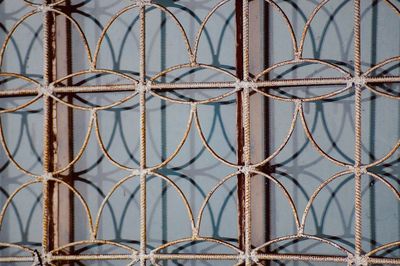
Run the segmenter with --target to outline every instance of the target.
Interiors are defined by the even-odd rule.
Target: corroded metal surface
[[[0,139],[8,159],[23,173],[31,177],[30,181],[23,184],[9,196],[0,213],[0,225],[11,202],[17,193],[34,184],[41,183],[43,188],[43,203],[42,248],[38,253],[25,246],[1,242],[0,246],[24,250],[32,255],[24,257],[0,257],[0,262],[31,262],[35,264],[54,264],[58,261],[97,260],[126,260],[129,265],[138,264],[145,265],[147,260],[156,265],[158,260],[230,260],[234,264],[259,264],[264,260],[278,260],[334,262],[351,265],[384,264],[400,264],[400,259],[375,257],[377,252],[400,245],[400,241],[388,243],[364,254],[362,244],[361,176],[370,176],[383,183],[400,199],[400,192],[380,175],[370,172],[370,168],[384,162],[399,149],[400,141],[385,156],[369,164],[363,164],[361,157],[361,109],[362,105],[361,96],[363,89],[398,101],[400,97],[389,92],[375,89],[374,83],[400,83],[400,76],[373,76],[373,71],[390,63],[400,61],[400,56],[391,58],[379,63],[365,72],[361,72],[360,0],[354,0],[354,72],[352,73],[333,63],[319,59],[303,57],[304,42],[316,15],[330,0],[321,1],[308,18],[300,38],[296,37],[292,25],[284,12],[274,0],[266,0],[267,4],[281,15],[288,27],[292,42],[294,59],[274,64],[258,74],[251,75],[249,71],[249,2],[244,0],[238,13],[242,24],[238,27],[241,31],[242,73],[235,75],[219,67],[199,62],[198,57],[199,43],[206,24],[221,6],[233,0],[223,0],[216,5],[203,20],[193,44],[189,42],[186,32],[175,15],[165,7],[150,1],[141,0],[133,1],[113,16],[102,32],[95,49],[91,50],[84,32],[77,21],[61,9],[64,0],[51,2],[46,0],[40,5],[24,0],[32,10],[17,21],[6,37],[0,51],[0,67],[13,34],[24,21],[32,16],[43,16],[43,82],[41,83],[19,73],[0,72],[0,76],[26,80],[32,86],[21,90],[0,90],[0,97],[32,96],[29,101],[12,109],[1,109],[0,114],[14,112],[39,101],[44,101],[43,173],[34,173],[22,167],[10,153],[1,126]],[[309,141],[320,155],[340,167],[342,171],[323,182],[314,192],[304,210],[298,210],[290,194],[280,180],[259,170],[277,156],[287,144],[296,126],[299,121]],[[233,172],[222,179],[207,195],[198,214],[194,214],[185,195],[174,181],[158,172],[160,168],[168,164],[180,151],[188,136],[192,125],[196,128],[203,145],[217,160],[231,168]],[[306,218],[316,197],[329,183],[346,174],[354,174],[355,182],[355,215],[355,250],[351,251],[329,239],[307,234],[306,229]],[[315,140],[306,120],[303,108],[303,102],[321,101],[351,90],[355,91],[354,128],[355,133],[354,166],[330,156]],[[186,207],[192,228],[192,235],[161,245],[150,252],[146,252],[146,179],[148,175],[156,176],[166,181],[176,189]],[[255,175],[263,176],[280,188],[291,207],[297,228],[297,234],[279,237],[257,247],[252,246],[251,233],[251,178]],[[56,177],[72,167],[82,156],[88,144],[92,130],[104,155],[113,165],[128,172],[127,176],[119,181],[106,195],[97,214],[92,213],[84,197],[70,184]],[[167,101],[191,106],[189,118],[186,122],[186,130],[177,148],[167,159],[155,166],[146,165],[146,95],[152,95]],[[117,162],[108,152],[103,142],[98,119],[99,112],[124,103],[134,97],[139,97],[140,113],[140,167],[135,169]],[[250,97],[251,93],[258,93],[272,100],[291,102],[294,106],[293,119],[284,141],[266,159],[255,163],[251,160],[250,139]],[[203,212],[212,195],[228,180],[239,175],[243,177],[243,240],[242,249],[220,239],[199,234]],[[138,250],[123,244],[97,238],[99,223],[103,210],[109,199],[123,183],[135,177],[140,178],[140,246]],[[240,106],[243,140],[239,163],[229,161],[217,153],[208,143],[200,123],[198,105],[215,102],[237,93],[241,94]],[[145,68],[146,52],[145,38],[146,30],[146,10],[150,7],[157,9],[171,17],[180,31],[187,52],[188,64],[175,65],[147,79]],[[111,26],[123,14],[133,9],[139,9],[140,35],[140,73],[138,80],[115,70],[97,68],[100,49]],[[56,183],[65,186],[79,200],[86,212],[91,238],[54,248],[48,242],[53,231],[49,229],[50,185]],[[91,116],[83,144],[75,156],[62,168],[53,164],[52,129],[52,107],[54,103],[89,112]],[[71,25],[79,34],[86,50],[89,68],[54,80],[51,71],[53,60],[51,51],[53,32],[51,20],[53,15],[63,16],[70,21]],[[295,254],[264,254],[261,250],[275,243],[296,239],[310,239],[330,245],[341,252],[343,256]],[[278,67],[303,64],[302,63],[320,64],[339,73],[340,77],[297,79],[261,80],[262,77]],[[180,83],[158,83],[157,79],[175,70],[204,68],[227,75],[232,81]],[[107,105],[94,107],[81,106],[65,100],[60,94],[111,92],[118,91],[131,92],[125,98]],[[232,249],[232,254],[167,254],[160,251],[170,246],[191,241],[207,241]],[[286,88],[337,84],[340,88],[331,92],[307,98],[284,97],[270,93],[275,87]],[[126,80],[126,84],[109,84],[94,86],[63,86],[62,82],[73,77],[92,73],[116,75]],[[224,89],[223,94],[214,98],[196,101],[170,98],[158,92],[165,90],[177,90],[182,89]],[[83,244],[111,245],[125,250],[126,254],[95,254],[89,255],[69,254],[63,255],[59,251]],[[399,16],[399,10],[390,0],[383,1]]]

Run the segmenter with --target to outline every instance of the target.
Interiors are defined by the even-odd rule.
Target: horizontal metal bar
[[[348,258],[343,256],[339,256],[317,255],[295,254],[261,254],[256,257],[260,260],[279,260],[300,261],[308,261],[325,262],[344,263],[348,261]]]
[[[175,259],[184,260],[238,260],[240,259],[238,255],[232,254],[153,254],[154,258],[158,260],[177,260]]]
[[[159,260],[171,260],[175,259],[184,260],[237,260],[239,259],[238,255],[232,254],[155,254],[151,255],[146,253],[142,258],[149,260],[152,258]],[[53,255],[51,258],[52,261],[60,261],[75,260],[73,261],[82,260],[132,260],[139,257],[139,254],[136,258],[135,255],[123,254],[94,254],[92,255]]]
[[[38,94],[38,90],[35,88],[28,88],[26,89],[13,89],[1,90],[0,93],[0,97],[16,97],[31,96],[36,95]]]
[[[252,85],[261,88],[288,87],[320,86],[339,85],[345,85],[352,79],[342,78],[315,78],[313,79],[297,79],[275,80],[251,82]],[[53,89],[54,93],[62,94],[81,93],[97,93],[133,91],[138,87],[134,84],[111,84],[109,85],[77,86],[60,86]],[[223,89],[234,88],[237,86],[237,82],[192,82],[188,83],[153,83],[150,88],[155,91],[160,90],[171,90],[194,89]],[[39,91],[35,88],[29,88],[25,89],[14,90],[10,89],[0,91],[0,97],[13,97],[37,95]],[[389,76],[387,77],[369,77],[365,78],[365,82],[370,84],[377,83],[400,83],[400,77],[394,76]]]
[[[79,261],[90,260],[94,261],[115,260],[133,260],[134,256],[129,254],[88,254],[86,255],[52,255],[51,258],[52,261]]]
[[[373,257],[369,257],[368,259],[368,263],[371,264],[382,264],[387,265],[385,264],[396,265],[400,265],[400,258],[385,258]]]
[[[296,86],[294,87],[308,86],[315,85],[313,86],[334,85],[343,85],[348,83],[350,79],[342,78],[314,78],[312,79],[289,79],[273,80],[263,81],[257,82],[257,87],[287,87]]]
[[[161,90],[186,89],[208,89],[206,88],[215,89],[220,89],[233,88],[235,87],[237,83],[232,81],[230,82],[204,82],[172,83],[154,83],[151,85],[152,89]]]
[[[34,261],[34,257],[32,256],[14,256],[12,257],[0,257],[0,263],[4,263],[21,262],[32,262]]]
[[[346,263],[349,259],[344,256],[312,255],[313,254],[258,254],[253,256],[259,260],[274,260],[297,261],[333,262],[334,263]],[[159,260],[239,260],[240,256],[233,254],[154,254],[152,255],[146,254],[142,256],[148,260],[152,258]],[[140,257],[135,255],[127,254],[88,254],[86,255],[51,255],[51,261],[78,261],[89,260],[93,261],[116,260],[133,260]],[[400,265],[400,258],[391,258],[371,257],[367,259],[368,263],[373,264],[381,264]],[[0,257],[0,263],[15,262],[30,262],[34,261],[34,257],[30,256],[19,256],[14,257]]]
[[[74,86],[56,87],[52,90],[56,93],[64,94],[75,93],[83,93],[104,92],[116,92],[133,91],[136,89],[136,85],[132,84],[114,84],[110,85],[105,85],[83,86]]]
[[[400,76],[387,76],[383,77],[370,77],[366,78],[366,82],[369,83],[399,83],[400,81]]]

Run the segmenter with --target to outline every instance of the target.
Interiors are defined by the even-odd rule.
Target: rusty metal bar
[[[146,261],[144,257],[146,253],[147,245],[147,218],[146,211],[147,213],[146,186],[147,182],[146,181],[147,175],[145,171],[146,169],[146,89],[144,89],[146,85],[146,69],[145,65],[146,61],[146,8],[144,4],[140,8],[139,14],[140,26],[140,87],[141,89],[139,93],[140,101],[139,99],[140,109],[140,177],[140,254],[142,255],[140,258],[140,266],[146,266]]]
[[[272,89],[279,86],[281,90],[286,87],[290,87],[290,89],[303,89],[304,86],[318,86],[341,85],[345,85],[352,81],[352,78],[312,78],[308,79],[289,79],[261,81],[255,81],[251,83],[255,87],[266,89]],[[133,91],[137,90],[137,85],[133,84],[112,84],[108,85],[84,86],[55,86],[53,89],[54,93],[59,94],[92,93],[96,93]],[[236,82],[203,82],[201,83],[154,83],[150,85],[150,89],[154,91],[173,90],[202,89],[222,89],[235,88],[237,84]],[[19,97],[37,95],[39,90],[35,88],[28,88],[26,89],[11,89],[0,91],[0,97]],[[365,84],[400,83],[400,77],[365,77]]]
[[[243,17],[242,13],[243,7],[243,0],[235,0],[236,35],[236,74],[239,79],[243,79],[243,28],[242,30],[243,22]],[[245,201],[245,178],[242,172],[237,175],[238,212],[238,243],[240,249],[244,249],[245,245],[245,233],[244,235],[245,227],[244,217],[245,209],[244,203]],[[244,140],[243,120],[242,109],[242,94],[240,91],[236,93],[236,124],[237,146],[237,164],[241,166],[244,162],[243,154]],[[230,81],[230,85],[234,86],[234,84]]]
[[[362,98],[361,94],[362,88],[362,84],[354,84],[355,90],[355,139],[354,166],[356,170],[355,173],[355,221],[355,254],[356,258],[362,256],[362,198],[361,177],[362,173],[360,168],[362,159],[361,156],[362,151],[361,134],[362,130],[361,125],[361,104]],[[360,0],[354,0],[354,67],[355,77],[360,77],[361,75],[361,4]]]
[[[52,233],[54,234],[52,216],[52,202],[53,194],[54,184],[48,181],[49,176],[48,175],[53,169],[53,161],[54,157],[53,152],[53,107],[53,99],[47,95],[43,95],[43,159],[42,196],[43,207],[42,224],[42,256],[45,256],[54,246]],[[53,21],[53,14],[48,12],[43,12],[43,85],[45,89],[53,81],[53,57],[52,57],[54,48]],[[52,0],[43,0],[43,5],[49,5]]]

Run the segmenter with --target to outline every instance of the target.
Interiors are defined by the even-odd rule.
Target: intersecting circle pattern
[[[23,80],[32,88],[30,92],[16,91],[14,96],[28,95],[32,96],[25,102],[12,108],[2,108],[0,114],[12,113],[27,107],[44,99],[90,114],[88,127],[81,147],[67,164],[51,171],[33,172],[21,165],[10,152],[4,132],[5,125],[1,124],[0,129],[1,142],[8,159],[23,173],[31,177],[31,180],[21,185],[18,189],[11,193],[0,213],[0,225],[6,215],[12,201],[18,193],[34,184],[41,184],[45,190],[48,182],[58,183],[68,188],[82,205],[85,212],[91,239],[72,243],[52,250],[46,250],[46,244],[40,253],[22,245],[7,243],[0,243],[4,247],[19,249],[30,254],[26,260],[35,263],[44,262],[50,264],[57,262],[59,251],[75,246],[94,244],[114,246],[126,250],[126,255],[108,254],[109,259],[127,259],[131,265],[149,260],[153,265],[158,265],[158,260],[164,259],[162,251],[173,245],[189,242],[208,242],[223,246],[231,250],[233,254],[200,254],[186,255],[185,259],[221,259],[232,260],[236,264],[245,263],[249,265],[268,258],[268,254],[263,254],[262,250],[268,246],[288,240],[307,239],[321,242],[335,248],[344,255],[326,259],[350,264],[361,265],[373,262],[370,258],[380,251],[399,245],[400,242],[389,243],[361,255],[357,250],[351,251],[333,240],[312,235],[307,233],[307,218],[315,200],[325,187],[335,180],[353,174],[355,178],[370,177],[382,183],[400,200],[400,192],[382,176],[371,171],[370,168],[382,164],[399,150],[400,141],[383,157],[371,163],[365,164],[361,161],[356,152],[355,165],[328,154],[315,139],[304,111],[304,103],[328,100],[343,93],[355,91],[356,110],[361,104],[360,95],[363,90],[398,101],[400,97],[395,93],[377,88],[376,84],[400,82],[400,77],[372,76],[375,72],[386,65],[400,62],[400,56],[389,58],[375,65],[362,74],[356,64],[354,73],[331,61],[304,57],[303,52],[307,37],[317,15],[331,0],[320,1],[309,15],[300,38],[297,37],[292,24],[277,1],[269,0],[265,1],[273,11],[280,15],[285,23],[291,39],[293,59],[277,63],[258,73],[251,75],[247,71],[245,80],[221,67],[201,62],[198,55],[200,41],[206,37],[204,31],[210,20],[221,7],[234,0],[223,0],[215,5],[201,23],[193,43],[191,42],[185,30],[174,13],[162,5],[144,0],[126,1],[126,6],[114,15],[104,27],[95,48],[91,49],[84,31],[78,21],[64,11],[62,7],[65,1],[57,1],[50,3],[23,0],[31,10],[18,20],[9,31],[0,50],[0,71],[14,34],[25,21],[34,16],[64,16],[79,34],[85,52],[88,68],[49,82],[37,81],[21,73],[0,72],[0,77]],[[175,189],[186,208],[187,214],[193,233],[184,238],[169,242],[154,249],[148,254],[143,250],[137,250],[117,242],[98,238],[98,231],[104,208],[112,195],[119,192],[122,185],[133,178],[140,179],[141,191],[145,192],[146,177],[151,175],[163,180]],[[251,246],[249,199],[251,195],[251,185],[245,189],[245,229],[246,246],[243,250],[221,239],[201,234],[203,212],[216,191],[225,183],[239,175],[243,175],[248,185],[252,176],[262,176],[276,186],[289,203],[297,229],[297,234],[283,236],[269,241],[257,247]],[[325,159],[343,169],[321,183],[310,198],[304,210],[299,210],[284,184],[272,175],[264,173],[261,169],[275,158],[286,147],[296,127],[303,131],[315,150]],[[224,177],[209,191],[198,213],[194,213],[185,194],[173,180],[158,171],[177,156],[186,142],[191,130],[195,131],[205,148],[216,160],[232,169],[232,173]],[[88,146],[89,138],[95,138],[104,155],[113,165],[127,172],[126,176],[116,183],[106,195],[97,213],[92,213],[86,200],[77,189],[55,176],[74,166],[82,157]],[[199,105],[217,103],[229,97],[241,94],[243,101],[236,103],[242,106],[242,116],[244,132],[243,163],[230,161],[214,149],[205,136],[199,113]],[[185,130],[173,152],[157,165],[146,165],[145,135],[146,123],[146,95],[150,95],[174,104],[190,106],[187,121],[182,121]],[[141,153],[140,167],[136,168],[126,165],[111,156],[104,142],[100,128],[99,113],[122,104],[134,98],[139,98],[141,137],[140,145]],[[281,144],[265,158],[256,162],[251,160],[251,150],[249,146],[250,130],[250,106],[249,97],[254,94],[263,95],[272,101],[287,102],[293,105],[292,119],[286,135]],[[146,56],[144,47],[145,21],[145,13],[150,7],[165,13],[179,30],[182,43],[186,49],[185,53],[186,63],[173,66],[147,78],[145,74],[144,60]],[[112,69],[98,69],[98,61],[105,39],[121,16],[134,10],[139,11],[141,39],[140,56],[140,79]],[[299,67],[303,65],[317,65],[337,74],[329,79],[304,78],[296,80],[275,79],[265,81],[263,78],[275,70],[285,67]],[[87,89],[94,93],[101,91],[105,93],[121,90],[126,90],[129,94],[109,104],[94,106],[68,102],[60,95],[65,92],[74,93]],[[202,69],[224,76],[225,80],[216,82],[162,83],[161,78],[170,73],[183,70],[187,71]],[[340,87],[332,91],[303,98],[272,93],[270,88],[327,85],[340,85]],[[200,100],[171,98],[161,93],[162,89],[176,90],[183,89],[213,89],[228,88],[216,96]],[[97,84],[93,86],[79,86],[64,88],[63,81],[85,75],[109,75],[125,82],[121,84]],[[243,17],[243,36],[244,66],[248,65],[248,6],[248,2],[243,0],[243,11],[239,10]],[[357,37],[360,20],[358,16],[360,1],[355,0],[355,47],[359,46],[361,41]],[[361,111],[355,110],[356,151],[360,149],[360,130],[358,122],[361,118]],[[398,8],[392,1],[384,0],[398,16],[400,13]],[[306,258],[288,258],[275,253],[274,259],[308,260]],[[146,221],[141,220],[142,229],[141,233],[146,235],[145,226]],[[43,65],[51,63],[49,58],[45,54]],[[100,254],[86,258],[94,260],[100,259]],[[11,90],[3,90],[4,95],[13,95]],[[355,58],[360,62],[360,56],[355,48]],[[360,209],[356,192],[356,210]],[[170,259],[184,258],[177,256],[171,255]],[[142,198],[140,204],[145,205],[146,199]],[[70,260],[80,256],[71,254]],[[44,19],[44,28],[49,27]],[[43,228],[44,234],[48,233],[47,229]],[[145,238],[142,234],[141,244]],[[48,221],[44,220],[44,228]],[[315,259],[323,261],[323,257]],[[394,264],[400,264],[399,259]]]

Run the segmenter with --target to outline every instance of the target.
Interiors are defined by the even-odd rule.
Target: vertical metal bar
[[[245,212],[245,243],[246,265],[251,265],[251,259],[250,255],[251,251],[251,175],[247,170],[245,173],[245,185],[244,196],[245,200],[244,204]],[[242,108],[243,116],[244,144],[243,150],[244,164],[247,168],[251,163],[250,138],[250,92],[248,86],[242,90],[243,110]],[[242,31],[243,29],[243,80],[248,81],[249,79],[249,10],[249,0],[243,0],[243,12],[242,14],[243,18],[242,23],[243,21]]]
[[[236,20],[236,76],[242,80],[243,78],[243,32],[242,28],[243,24],[242,20],[243,20],[242,12],[243,8],[243,0],[236,0],[235,4]],[[244,218],[244,189],[245,185],[244,180],[244,175],[239,173],[238,178],[238,240],[239,248],[243,250],[245,245],[244,236],[245,227]],[[243,165],[243,148],[244,134],[242,124],[243,124],[242,119],[242,96],[241,92],[237,92],[236,96],[237,108],[236,106],[237,126],[237,165]]]
[[[249,172],[245,172],[245,200],[244,205],[245,211],[244,216],[245,214],[245,245],[246,261],[246,265],[251,265],[250,252],[251,254],[251,175]],[[242,91],[243,105],[243,116],[244,138],[244,160],[245,166],[250,165],[250,108],[250,95],[248,89]]]
[[[239,246],[245,253],[245,264],[250,266],[251,262],[250,254],[251,252],[251,206],[250,190],[251,184],[250,173],[247,172],[238,176],[239,220]],[[249,4],[247,0],[237,0],[236,3],[237,48],[236,52],[237,70],[237,77],[241,80],[248,81],[249,77]],[[238,93],[237,100],[237,124],[238,160],[238,164],[246,166],[250,165],[250,93],[248,88]]]
[[[146,179],[146,175],[143,171],[146,167],[146,92],[143,88],[140,92],[140,167],[141,171],[140,178],[140,241],[140,265],[144,266],[146,263],[144,256],[146,253],[146,233]],[[145,86],[146,79],[145,66],[145,19],[145,7],[143,4],[140,10],[140,81],[142,88]]]
[[[52,137],[53,126],[52,128],[53,118],[52,114],[53,108],[52,98],[45,94],[43,97],[43,113],[44,111],[43,120],[43,171],[45,176],[52,171],[52,149],[52,142],[53,136]],[[43,86],[47,87],[52,79],[52,67],[53,69],[52,52],[53,39],[52,32],[52,15],[44,9],[43,14]],[[51,213],[50,211],[51,187],[47,179],[43,178],[43,205],[42,228],[42,251],[43,255],[48,253],[52,245],[52,238],[50,234],[51,219],[50,217]],[[42,5],[48,5],[52,0],[44,0]]]
[[[355,172],[355,255],[360,257],[362,250],[362,210],[361,187],[361,173],[360,169],[361,163],[361,92],[362,88],[360,82],[355,82],[355,150],[354,154]],[[354,0],[354,68],[355,78],[359,79],[361,75],[361,50],[360,27],[361,21],[360,0]]]
[[[243,39],[242,37],[243,45],[243,80],[248,81],[249,77],[249,64],[250,66],[249,57],[249,0],[243,0],[242,13],[242,20],[243,26],[242,24]]]

